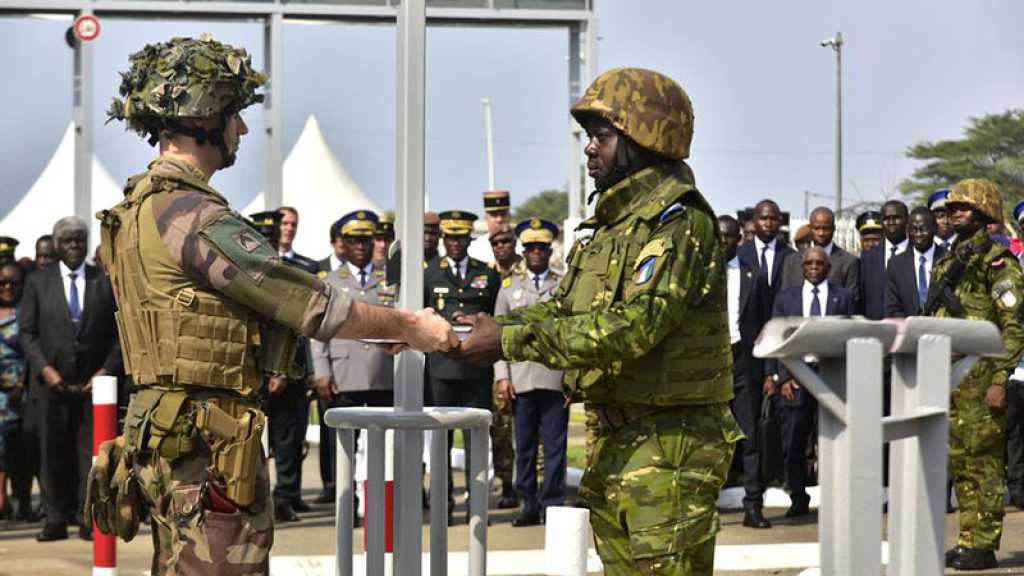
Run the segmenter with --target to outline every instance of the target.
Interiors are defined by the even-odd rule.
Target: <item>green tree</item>
[[[1024,198],[1024,110],[1010,110],[1006,112],[970,119],[961,139],[919,143],[908,148],[906,156],[926,163],[900,184],[901,191],[907,195],[914,195],[923,200],[932,192],[943,187],[948,187],[965,178],[986,178],[998,184],[1003,195],[1004,210],[1009,214],[1015,204]]]
[[[568,193],[562,190],[550,189],[541,192],[527,199],[513,210],[513,221],[517,223],[530,218],[537,217],[551,221],[560,226],[568,216]]]

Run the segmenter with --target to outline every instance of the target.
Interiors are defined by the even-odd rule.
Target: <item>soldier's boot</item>
[[[950,549],[945,552],[945,567],[952,567],[952,562],[961,555],[964,550],[964,547],[958,545]]]
[[[997,567],[997,562],[994,550],[988,550],[972,548],[963,548],[961,554],[951,562],[951,567],[959,571],[972,571],[992,569]]]

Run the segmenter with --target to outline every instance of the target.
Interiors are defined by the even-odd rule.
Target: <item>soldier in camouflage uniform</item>
[[[129,179],[122,203],[97,215],[103,222],[101,251],[119,307],[116,317],[126,368],[139,390],[130,401],[122,437],[103,443],[89,477],[85,512],[102,532],[130,540],[137,532],[142,507],[150,510],[155,548],[151,573],[202,575],[267,574],[273,531],[267,469],[260,438],[266,420],[257,403],[262,373],[283,372],[292,359],[295,332],[317,338],[393,338],[427,351],[450,349],[458,341],[448,324],[429,309],[414,313],[353,302],[345,294],[302,270],[283,264],[276,251],[207,182],[214,172],[231,165],[246,127],[238,112],[263,97],[256,94],[265,77],[252,69],[248,53],[204,36],[200,39],[180,38],[147,46],[133,56],[109,115],[160,146],[160,155],[145,172]]]
[[[950,411],[949,466],[959,505],[959,536],[957,546],[946,553],[946,565],[961,570],[981,570],[997,567],[995,553],[1001,540],[1004,494],[1004,469],[1005,387],[1024,350],[1024,330],[1021,326],[1021,314],[1024,301],[1024,276],[1016,259],[1007,248],[991,239],[985,230],[988,223],[1002,221],[1003,214],[1000,194],[995,184],[984,179],[966,179],[954,186],[946,201],[957,236],[951,252],[935,263],[925,312],[929,315],[992,321],[1000,330],[1007,353],[1004,357],[981,359],[952,394]]]
[[[692,173],[683,160],[688,157],[694,117],[688,96],[672,79],[652,71],[631,68],[610,70],[597,78],[571,112],[588,133],[588,168],[600,195],[593,216],[580,225],[593,236],[574,245],[564,278],[551,301],[520,309],[496,320],[481,314],[467,319],[475,330],[452,355],[475,361],[531,361],[567,371],[565,384],[594,411],[598,420],[597,439],[578,495],[591,513],[591,523],[607,575],[712,575],[715,535],[720,527],[715,504],[729,468],[734,445],[742,436],[727,403],[733,397],[724,258],[713,211],[695,187]]]

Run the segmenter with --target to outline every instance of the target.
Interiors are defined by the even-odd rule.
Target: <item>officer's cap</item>
[[[375,234],[380,220],[378,216],[375,212],[368,210],[357,210],[345,214],[338,222],[340,230],[342,236],[371,237]]]
[[[446,236],[462,236],[469,235],[472,231],[474,222],[478,219],[477,215],[469,212],[456,210],[441,212],[439,215],[441,232]]]
[[[506,190],[485,191],[483,196],[485,212],[491,213],[496,212],[507,212],[510,208],[510,193]]]
[[[12,237],[1,236],[0,239],[0,255],[13,256],[16,248],[19,244],[18,240]]]
[[[880,233],[882,228],[881,225],[881,212],[872,210],[860,214],[856,220],[857,231],[862,235],[866,233]]]
[[[536,243],[551,244],[559,234],[559,230],[558,226],[549,221],[538,218],[534,218],[521,222],[517,225],[515,230],[520,242],[524,245],[532,243]]]
[[[929,209],[933,211],[942,209],[946,209],[947,198],[950,191],[947,187],[933,192],[929,197],[927,203]]]
[[[379,215],[375,234],[379,236],[393,236],[395,232],[395,221],[393,216],[387,213],[383,213]]]

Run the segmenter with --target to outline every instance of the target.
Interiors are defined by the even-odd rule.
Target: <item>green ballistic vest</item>
[[[198,190],[210,195],[212,200],[226,205],[226,201],[203,181],[195,168],[174,160],[156,160],[148,172],[129,179],[123,202],[98,215],[102,221],[101,258],[110,277],[118,307],[115,314],[126,370],[138,386],[171,390],[194,387],[230,390],[244,396],[253,396],[261,385],[261,370],[285,372],[291,360],[285,353],[267,363],[267,340],[277,340],[252,311],[202,287],[175,262],[160,236],[152,206],[153,197],[185,189]],[[152,168],[162,162],[169,162],[192,175],[155,173]],[[278,348],[287,349],[289,343],[282,342]]]
[[[710,288],[681,324],[645,355],[633,360],[612,359],[605,365],[566,373],[566,384],[580,393],[581,399],[594,404],[620,405],[625,404],[669,406],[723,402],[732,398],[732,358],[728,319],[725,266],[720,261],[704,282]],[[705,219],[704,225],[712,227],[715,246],[706,248],[722,260],[714,213],[693,185],[687,166],[680,164],[672,167],[654,167],[643,170],[605,192],[606,199],[616,198],[612,206],[598,204],[599,222],[589,243],[578,242],[571,256],[560,289],[563,313],[577,315],[610,308],[623,300],[624,291],[631,282],[637,258],[659,225],[661,213],[678,201],[686,207],[686,214],[662,225],[667,226],[688,226],[686,219]]]

